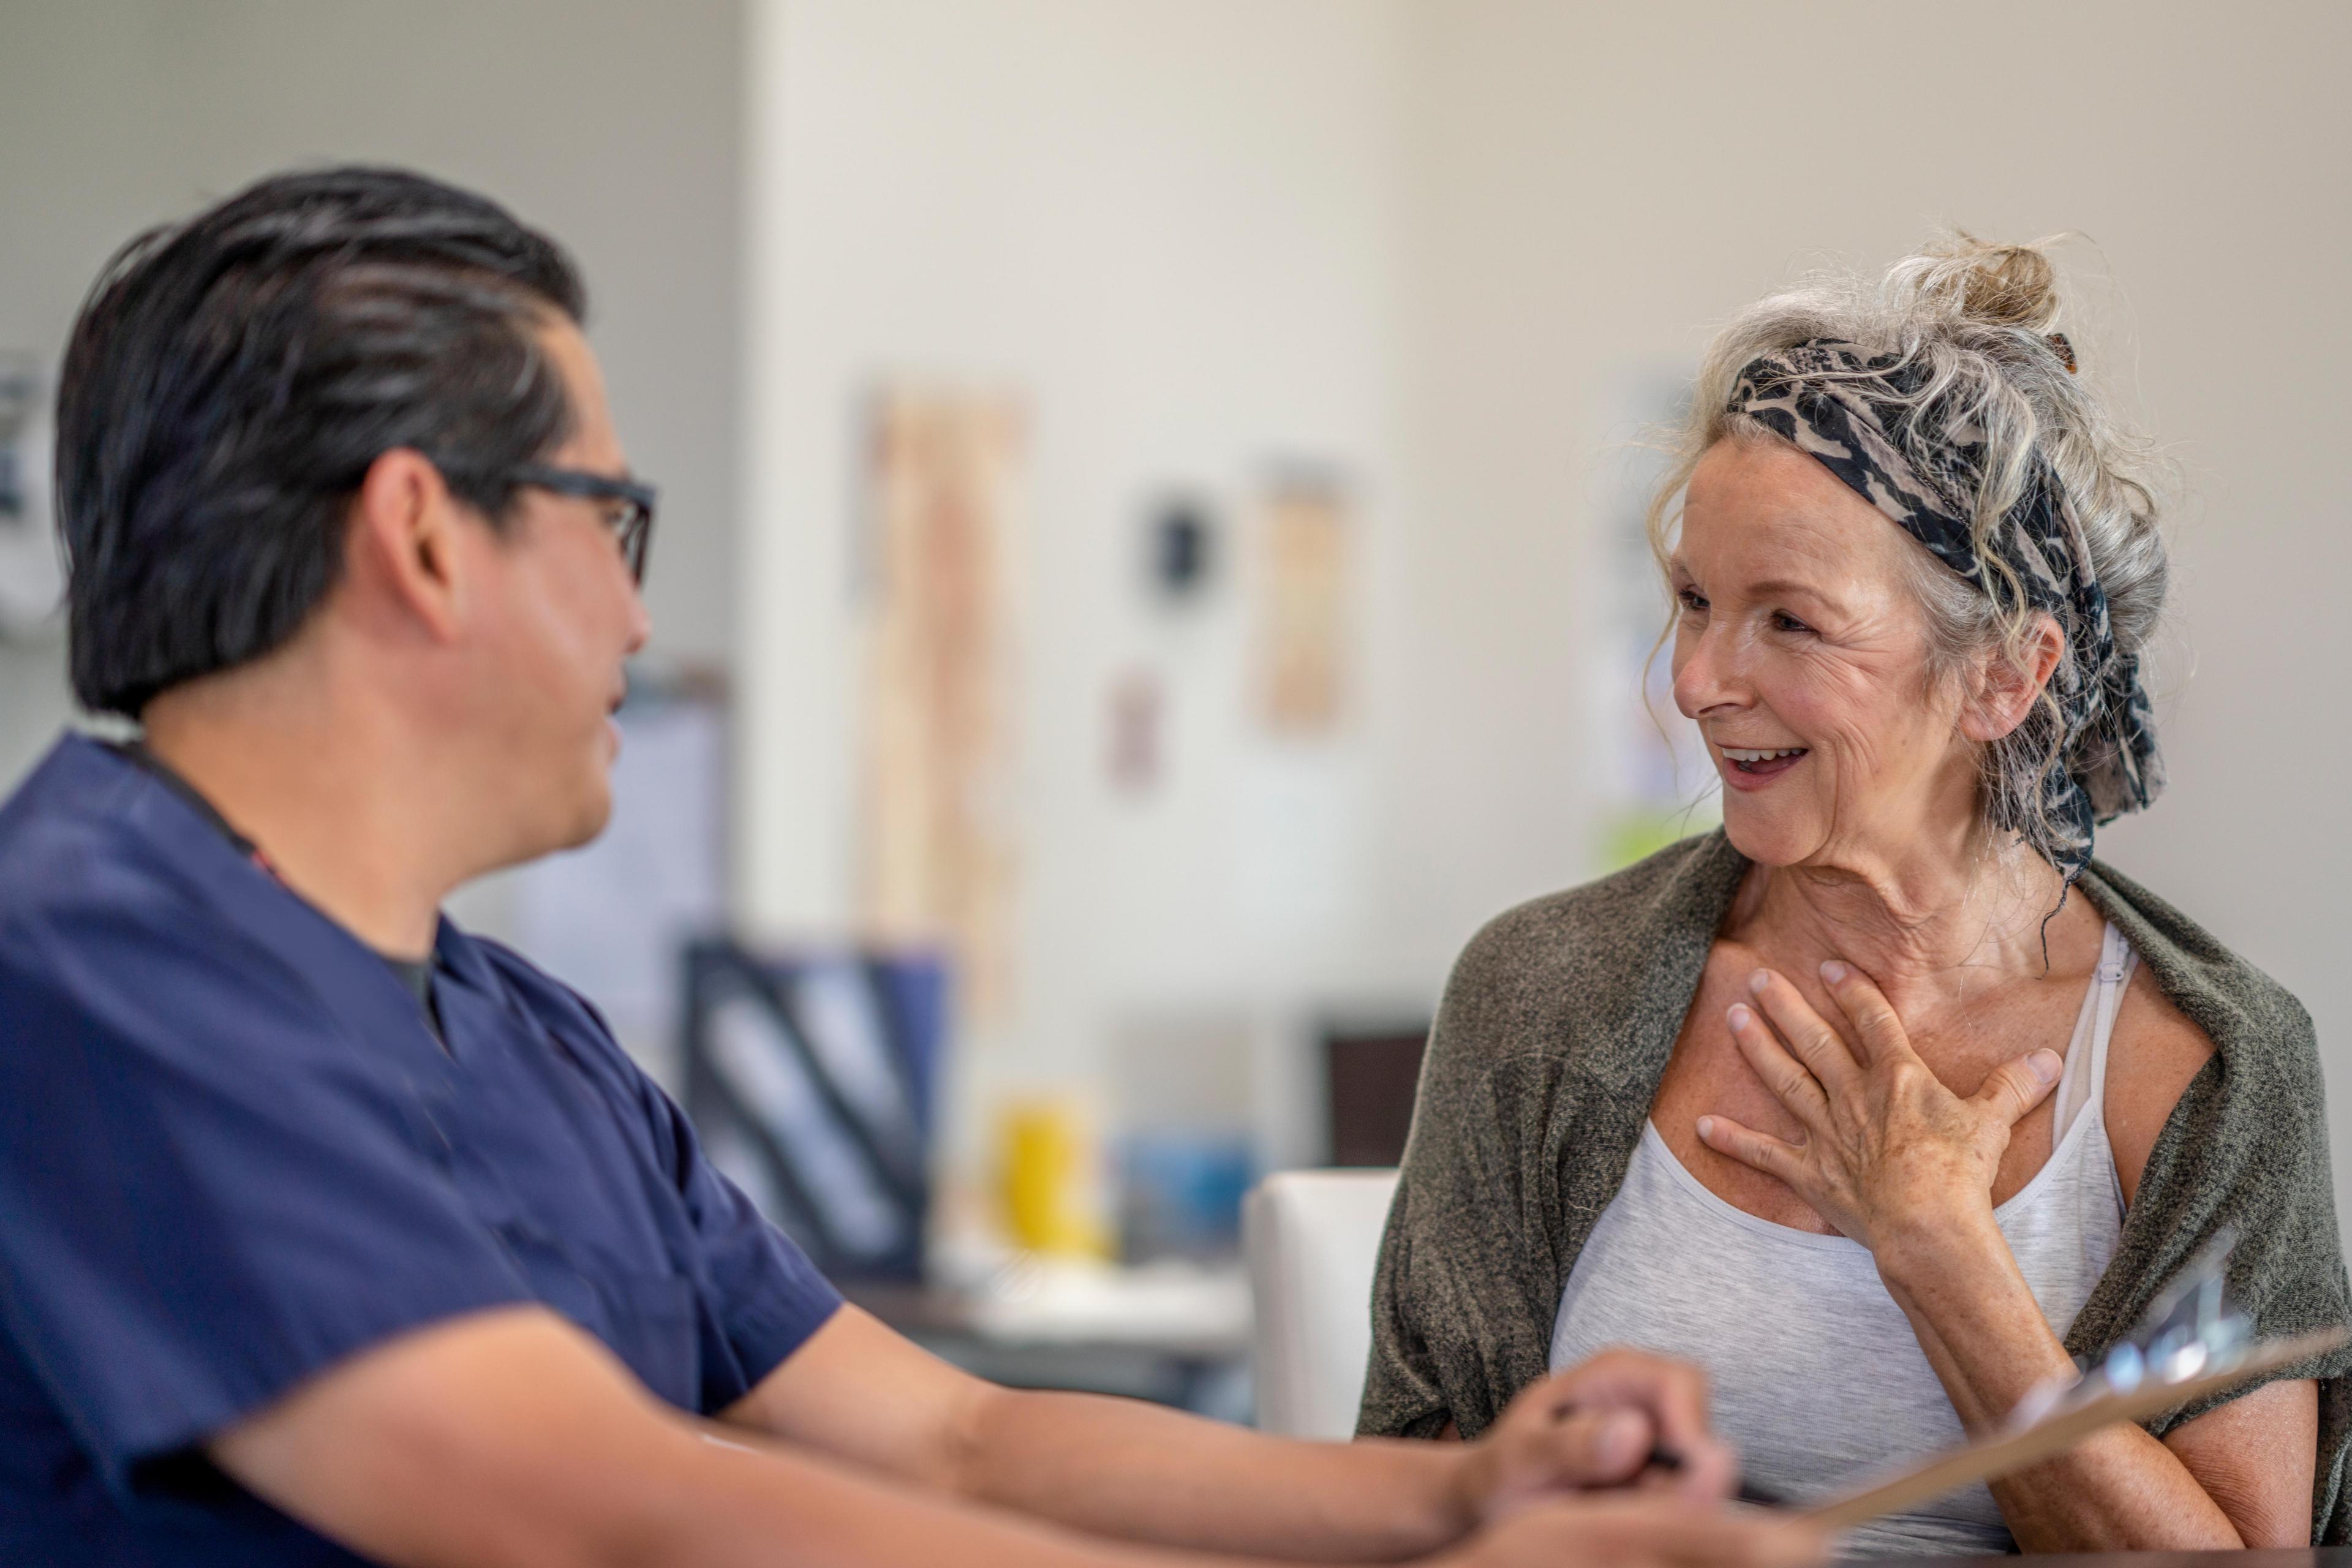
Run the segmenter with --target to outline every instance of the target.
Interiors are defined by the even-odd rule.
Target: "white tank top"
[[[1744,1213],[1706,1189],[1648,1123],[1617,1195],[1602,1212],[1573,1268],[1559,1306],[1549,1360],[1557,1370],[1612,1344],[1628,1344],[1696,1363],[1709,1374],[1716,1428],[1738,1450],[1749,1483],[1799,1503],[1832,1494],[1886,1468],[1959,1443],[1965,1434],[1907,1320],[1885,1291],[1867,1249],[1850,1239],[1786,1227]],[[1995,1217],[2052,1329],[2063,1338],[2116,1250],[2125,1206],[2104,1122],[2104,1086],[2112,1026],[2137,957],[2112,923],[2064,1059],[2050,1159],[2024,1188],[1995,1210]],[[2011,1537],[1989,1490],[1981,1484],[1854,1531],[1842,1545],[1849,1554],[1981,1553],[2012,1551]]]

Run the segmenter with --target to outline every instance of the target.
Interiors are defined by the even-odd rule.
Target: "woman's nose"
[[[1675,704],[1682,715],[1696,720],[1713,710],[1743,704],[1747,697],[1738,667],[1738,650],[1732,646],[1728,631],[1718,623],[1705,627],[1678,645],[1673,683]]]

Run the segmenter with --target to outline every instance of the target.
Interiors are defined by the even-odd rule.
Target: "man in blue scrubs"
[[[584,338],[583,287],[561,249],[484,199],[393,170],[341,169],[278,178],[130,246],[107,268],[74,330],[60,390],[58,510],[70,563],[70,669],[84,706],[136,721],[136,742],[65,738],[0,811],[0,1561],[12,1564],[1094,1563],[1263,1559],[1798,1563],[1819,1550],[1809,1534],[1725,1513],[1730,1459],[1708,1436],[1696,1374],[1634,1355],[1608,1356],[1534,1390],[1478,1444],[1286,1443],[1125,1402],[999,1390],[936,1362],[848,1306],[702,1157],[692,1131],[574,993],[438,914],[449,889],[483,872],[586,841],[604,825],[624,663],[649,629],[638,595],[654,498],[627,470]],[[1601,1491],[1648,1474],[1658,1447],[1681,1459],[1670,1489]]]

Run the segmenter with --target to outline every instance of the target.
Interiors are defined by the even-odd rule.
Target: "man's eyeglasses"
[[[642,585],[658,492],[652,485],[576,469],[527,462],[506,469],[504,477],[513,483],[566,496],[607,503],[605,521],[613,531],[635,582]]]

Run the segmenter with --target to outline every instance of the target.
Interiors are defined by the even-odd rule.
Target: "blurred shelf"
[[[1097,1266],[1024,1263],[1003,1271],[978,1289],[851,1280],[841,1285],[845,1298],[922,1347],[978,1376],[1014,1387],[1108,1394],[1146,1399],[1232,1420],[1248,1420],[1250,1323],[1246,1284],[1238,1268],[1205,1268],[1181,1265],[1129,1269]]]

